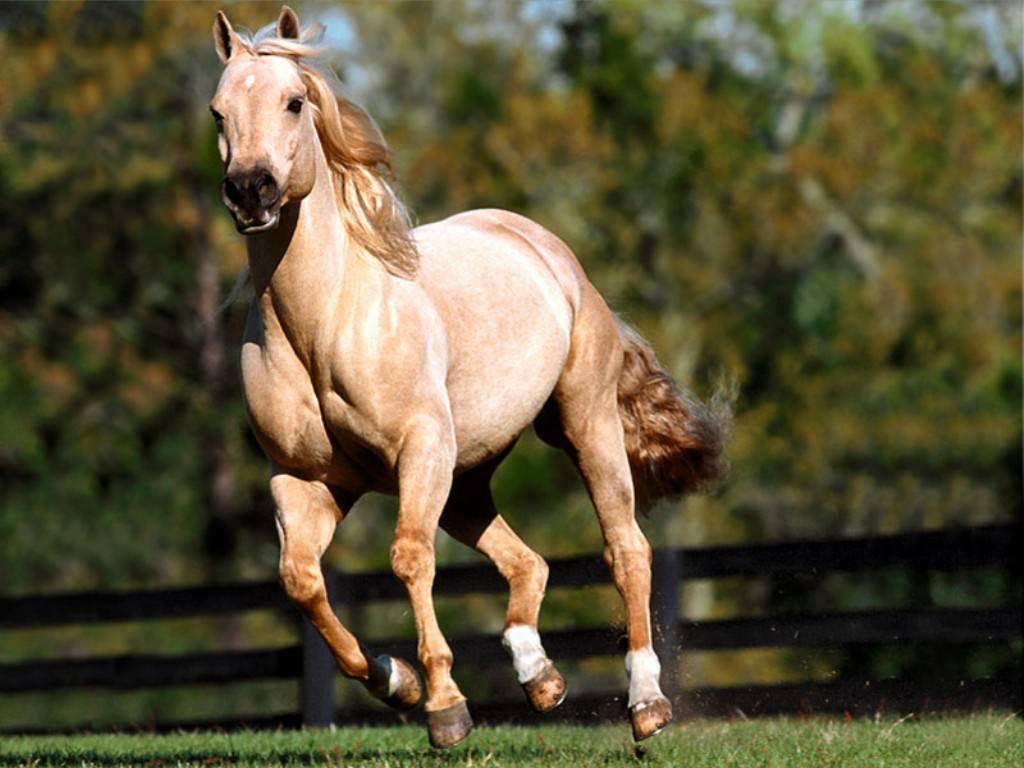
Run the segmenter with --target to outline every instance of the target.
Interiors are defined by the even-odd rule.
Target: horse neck
[[[310,194],[281,208],[280,224],[272,232],[247,238],[248,255],[255,293],[255,301],[263,322],[264,333],[270,336],[282,333],[307,367],[312,361],[317,336],[339,295],[343,277],[351,263],[359,261],[348,256],[348,240],[338,209],[331,172],[318,139],[316,155],[316,180]]]

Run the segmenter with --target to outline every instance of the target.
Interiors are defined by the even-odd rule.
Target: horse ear
[[[298,18],[294,10],[285,4],[282,8],[277,24],[277,34],[279,38],[286,39],[293,39],[298,40],[300,37],[300,26]]]
[[[216,15],[213,27],[213,33],[216,52],[221,61],[226,64],[235,52],[237,37],[229,21],[223,12],[218,11]]]

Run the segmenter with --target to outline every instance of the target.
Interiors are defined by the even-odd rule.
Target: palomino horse
[[[223,197],[246,241],[254,294],[242,350],[242,379],[251,424],[272,465],[271,484],[281,545],[280,577],[286,592],[324,637],[343,673],[395,708],[411,708],[421,700],[420,676],[408,662],[388,656],[373,657],[339,621],[328,602],[319,561],[337,526],[366,491],[398,494],[400,507],[390,556],[394,572],[409,590],[426,682],[426,708],[431,743],[443,748],[461,741],[473,726],[464,697],[451,677],[452,654],[438,624],[432,601],[437,526],[491,559],[510,586],[504,641],[532,707],[543,712],[561,703],[567,686],[541,646],[536,624],[548,573],[546,563],[515,534],[495,509],[489,486],[492,473],[531,422],[542,439],[568,452],[584,479],[604,535],[604,556],[627,609],[629,710],[635,739],[647,738],[671,721],[671,707],[659,687],[660,665],[652,647],[649,607],[651,550],[634,517],[634,494],[642,505],[703,486],[723,474],[726,408],[704,406],[676,389],[645,342],[614,317],[565,243],[529,219],[501,210],[475,210],[410,230],[405,210],[390,188],[390,154],[371,117],[333,92],[310,63],[319,24],[302,30],[294,12],[285,6],[275,26],[251,38],[238,35],[221,12],[214,23],[215,48],[226,66],[211,104],[225,167]]]

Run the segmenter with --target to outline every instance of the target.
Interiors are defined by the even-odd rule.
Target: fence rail
[[[1020,580],[1021,527],[992,526],[847,540],[792,542],[752,546],[656,550],[652,569],[655,634],[666,680],[677,681],[678,651],[778,647],[824,647],[887,643],[987,643],[1012,641],[1021,637],[1021,607],[1013,605],[982,609],[924,607],[806,615],[786,615],[694,621],[679,616],[681,581],[724,577],[868,571],[892,567],[950,572],[988,566],[1004,568]],[[319,637],[304,623],[298,644],[282,648],[189,654],[184,656],[140,655],[0,664],[0,692],[7,693],[88,687],[130,689],[193,684],[217,684],[262,679],[301,679],[301,719],[308,724],[326,724],[335,716],[333,698],[334,663]],[[257,610],[291,610],[277,582],[264,582],[143,591],[0,598],[0,630],[218,615]],[[720,714],[737,708],[757,714],[805,709],[861,711],[871,706],[957,708],[971,705],[1022,706],[1019,680],[966,680],[955,686],[894,681],[865,681],[688,691],[683,703],[705,714]],[[544,632],[544,643],[553,659],[573,660],[623,653],[625,637],[620,629],[583,628]],[[333,602],[349,606],[405,598],[405,589],[389,572],[331,573],[326,574]],[[439,568],[434,594],[446,596],[502,592],[508,587],[489,564]],[[610,575],[599,557],[577,557],[551,561],[549,588],[574,588],[610,583]],[[495,636],[475,634],[451,639],[456,658],[472,659],[477,666],[505,663],[505,654]],[[483,719],[524,719],[523,707],[491,702],[475,706]],[[589,719],[617,704],[609,697],[570,703],[565,712]],[[376,650],[415,658],[415,639],[397,638],[373,643]],[[384,721],[392,715],[382,711],[346,712],[345,719],[366,722]],[[286,718],[254,718],[246,722],[292,722]],[[670,682],[665,692],[678,696]]]
[[[985,526],[866,538],[825,541],[800,541],[761,545],[656,550],[661,558],[680,561],[680,579],[706,579],[741,575],[816,574],[823,571],[864,571],[896,566],[944,571],[954,571],[988,565],[1013,565],[1020,553],[1021,535],[1018,526]],[[0,629],[217,615],[254,610],[287,609],[288,603],[276,580],[211,586],[120,592],[98,592],[0,598]],[[357,573],[328,572],[332,596],[347,604],[406,598],[404,586],[388,571]],[[434,590],[435,597],[504,592],[508,587],[491,566],[484,564],[439,567]],[[599,556],[583,556],[550,561],[549,588],[580,587],[611,583],[610,574]]]

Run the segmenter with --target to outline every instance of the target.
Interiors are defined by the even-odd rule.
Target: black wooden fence
[[[680,591],[683,581],[738,576],[803,577],[813,579],[835,571],[860,572],[896,567],[920,571],[958,572],[987,566],[1006,570],[1019,588],[1023,553],[1020,526],[991,526],[870,538],[711,548],[655,550],[653,568],[655,634],[666,690],[683,712],[711,716],[751,715],[799,712],[870,714],[882,709],[895,713],[995,707],[1020,711],[1022,697],[1019,665],[1005,676],[971,680],[840,680],[836,682],[678,690],[679,651],[779,647],[843,647],[897,643],[959,644],[996,643],[1011,647],[1021,639],[1022,613],[1020,604],[981,608],[920,607],[821,614],[802,614],[692,621],[680,616]],[[120,690],[198,684],[218,684],[265,679],[300,679],[302,711],[291,715],[216,722],[217,726],[322,725],[331,722],[396,723],[396,716],[384,708],[336,711],[333,695],[334,663],[320,637],[303,621],[298,644],[282,648],[190,654],[182,656],[140,655],[0,664],[0,694],[88,687]],[[0,599],[0,631],[20,628],[221,615],[254,610],[292,610],[277,582],[265,582],[130,592],[100,592]],[[622,628],[583,628],[543,632],[544,647],[556,662],[624,653]],[[388,572],[348,573],[327,573],[329,591],[336,606],[352,606],[405,598],[405,588]],[[490,564],[439,568],[435,596],[504,592],[506,585]],[[610,575],[599,557],[586,556],[551,561],[549,588],[582,587],[610,583]],[[469,635],[450,639],[455,658],[483,666],[509,663],[497,636]],[[569,698],[557,716],[586,721],[623,715],[624,701],[616,694]],[[520,697],[513,702],[471,702],[478,721],[534,721]],[[415,659],[414,638],[372,643],[374,650]],[[211,723],[150,723],[158,729]]]

